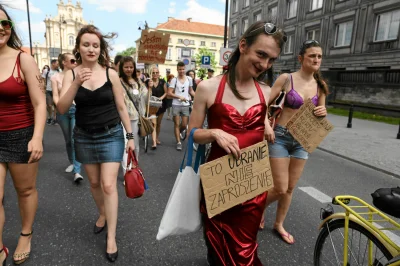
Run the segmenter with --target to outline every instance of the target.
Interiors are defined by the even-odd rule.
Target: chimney
[[[168,17],[168,21],[171,21],[175,19],[172,17]]]
[[[192,21],[192,18],[187,18],[187,21],[190,22]]]

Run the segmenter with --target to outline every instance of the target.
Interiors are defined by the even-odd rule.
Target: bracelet
[[[126,133],[126,139],[131,140],[135,139],[134,138],[134,134],[132,133]]]

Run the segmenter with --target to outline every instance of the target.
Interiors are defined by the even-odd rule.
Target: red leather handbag
[[[131,150],[129,149],[128,155],[126,172],[124,176],[125,184],[125,192],[127,197],[132,198],[138,198],[142,196],[147,188],[143,174],[143,173],[138,164],[135,153]]]

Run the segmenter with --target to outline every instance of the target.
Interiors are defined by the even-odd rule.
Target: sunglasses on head
[[[306,40],[303,44],[303,46],[313,44],[320,45],[318,41],[314,40]]]
[[[4,30],[11,30],[13,26],[13,22],[10,20],[0,20],[0,24]]]
[[[271,35],[275,35],[277,32],[282,31],[283,35],[283,40],[286,44],[287,40],[287,36],[286,33],[282,30],[277,28],[275,24],[271,23],[266,23],[261,27],[257,28],[249,32],[249,36],[252,32],[254,32],[264,27],[264,30],[266,34]]]
[[[74,59],[70,59],[70,63],[73,64],[77,63],[76,62],[76,60]]]

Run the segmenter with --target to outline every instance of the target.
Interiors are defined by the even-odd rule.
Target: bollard
[[[348,121],[347,126],[347,128],[352,128],[352,124],[353,110],[353,105],[350,106]]]
[[[397,135],[397,139],[400,139],[400,120],[399,122],[399,130]]]

